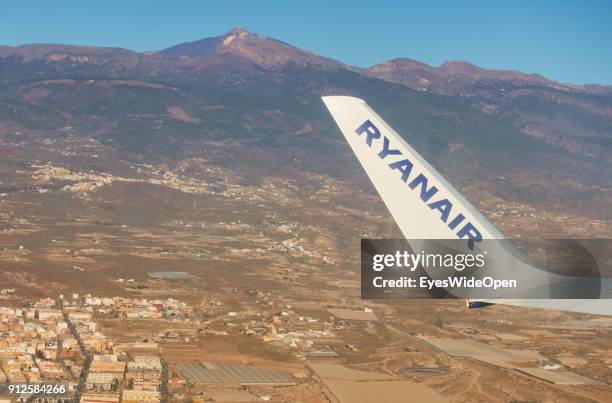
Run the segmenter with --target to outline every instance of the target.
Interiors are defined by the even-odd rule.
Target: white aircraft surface
[[[422,247],[418,240],[434,239],[432,240],[459,239],[464,240],[466,249],[474,251],[482,240],[495,239],[505,239],[501,232],[473,206],[438,172],[361,99],[347,96],[327,96],[322,99],[401,231],[412,247]],[[505,299],[498,298],[494,299],[470,298],[472,303],[492,303],[604,315],[612,315],[612,298],[612,283],[607,279],[598,280],[596,294],[601,299],[552,299],[552,292],[548,294],[547,283],[557,280],[569,285],[572,277],[554,275],[540,270],[519,259],[510,252],[495,267],[496,275],[507,278],[521,277],[537,289],[538,299],[516,297]]]

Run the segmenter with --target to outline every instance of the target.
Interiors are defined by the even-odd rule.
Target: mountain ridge
[[[485,79],[520,79],[533,82],[552,84],[590,91],[604,92],[608,90],[612,91],[612,86],[598,83],[580,84],[565,83],[546,78],[538,73],[527,73],[510,69],[489,69],[478,66],[468,61],[460,60],[445,61],[436,67],[423,62],[405,57],[399,57],[368,67],[352,66],[332,58],[319,55],[315,52],[298,48],[283,41],[260,34],[251,32],[239,26],[221,35],[184,42],[156,51],[148,51],[138,52],[127,48],[117,47],[103,47],[80,45],[71,45],[55,43],[35,43],[13,46],[0,45],[0,58],[13,55],[20,56],[27,60],[38,58],[45,58],[55,54],[57,60],[62,53],[68,56],[101,56],[119,53],[152,57],[157,56],[169,56],[174,57],[187,56],[196,59],[202,59],[224,52],[250,55],[251,59],[261,66],[269,67],[297,61],[335,67],[340,67],[376,75],[390,66],[404,69],[409,65],[414,68],[457,76],[462,76],[477,80],[479,74]],[[245,51],[249,46],[263,53],[267,52],[271,60],[266,60],[265,55]],[[235,46],[238,42],[243,46]]]
[[[465,62],[450,62],[436,68],[404,58],[381,69],[360,69],[239,28],[224,35],[193,42],[173,50],[139,53],[124,49],[42,45],[0,49],[0,138],[7,138],[10,144],[18,144],[22,133],[42,142],[65,136],[89,138],[115,150],[129,160],[152,160],[173,164],[186,158],[205,158],[224,168],[240,169],[247,178],[260,178],[281,172],[298,177],[304,172],[354,179],[360,177],[357,170],[349,169],[353,160],[319,100],[323,95],[349,95],[363,98],[428,159],[455,181],[481,180],[489,190],[501,197],[531,202],[543,200],[551,206],[575,199],[575,209],[590,206],[600,213],[605,190],[612,185],[604,174],[612,162],[612,97],[599,87],[588,88],[593,93],[549,83],[538,76],[518,74],[507,79]],[[429,81],[425,88],[420,80],[424,78]]]

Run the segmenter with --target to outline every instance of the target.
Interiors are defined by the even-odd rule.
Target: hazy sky
[[[151,1],[135,0],[113,1],[24,1],[2,2],[0,16],[0,44],[11,46],[37,42],[45,42],[124,47],[140,51],[161,49],[177,43],[223,34],[238,24],[253,32],[260,33],[353,65],[368,66],[398,57],[408,57],[436,66],[447,60],[466,60],[483,67],[519,70],[529,73],[535,72],[562,82],[612,84],[612,1],[543,1],[423,1],[413,4],[403,1],[264,1]]]

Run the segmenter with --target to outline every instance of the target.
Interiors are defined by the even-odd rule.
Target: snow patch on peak
[[[229,35],[223,39],[222,45],[225,46],[229,45],[238,35],[232,34],[233,35]],[[240,36],[241,36],[245,33],[241,33]]]

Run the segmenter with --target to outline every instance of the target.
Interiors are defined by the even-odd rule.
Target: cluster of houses
[[[102,333],[94,319],[98,317],[151,319],[188,317],[192,312],[192,307],[182,302],[171,298],[154,300],[72,294],[68,299],[61,294],[58,299],[44,298],[36,302],[26,304],[21,307],[0,307],[0,384],[13,383],[65,383],[72,396],[79,396],[79,401],[86,403],[99,402],[160,402],[162,389],[162,363],[158,355],[137,355],[130,357],[114,345],[113,340]]]
[[[116,354],[106,354],[102,355],[94,355],[85,383],[84,392],[80,399],[81,403],[106,402],[126,403],[147,402],[157,403],[161,401],[162,378],[162,366],[160,358],[156,356],[142,356],[138,355],[127,361],[123,361]]]
[[[82,369],[83,359],[76,337],[72,333],[61,309],[57,308],[54,299],[42,299],[38,302],[22,308],[0,307],[0,383],[57,383],[68,384],[70,389],[74,389]]]
[[[78,294],[74,294],[71,302],[65,299],[64,308],[75,307],[81,312],[93,314],[98,316],[119,317],[124,317],[132,319],[154,319],[184,317],[189,315],[192,311],[192,307],[183,302],[170,298],[164,300],[158,299],[152,299],[154,300],[116,297],[97,297],[89,295],[79,298]]]

